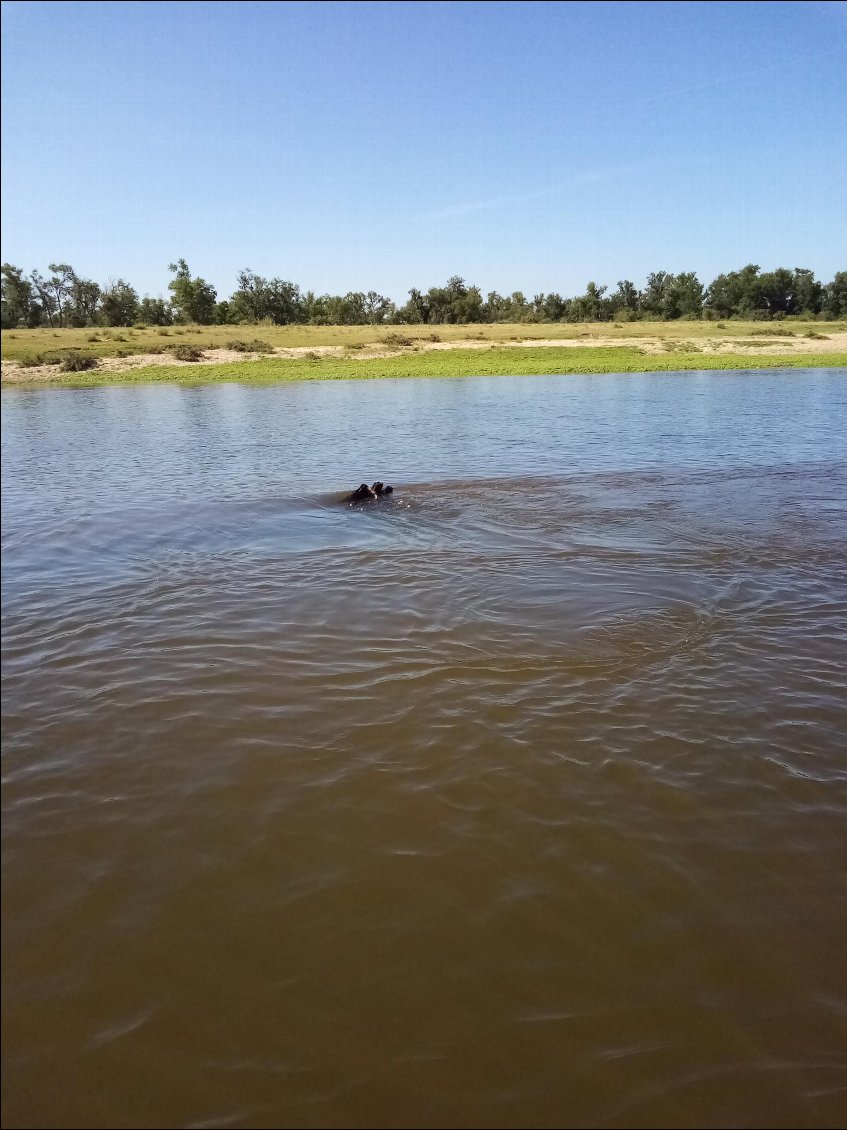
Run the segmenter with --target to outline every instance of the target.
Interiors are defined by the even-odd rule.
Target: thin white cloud
[[[603,169],[587,170],[543,187],[522,193],[456,203],[423,212],[425,218],[438,220],[465,216],[478,213],[519,206],[536,201],[554,198],[571,190],[616,179],[625,176],[632,176],[659,168],[677,167],[681,165],[688,167],[701,164],[705,158],[696,155],[683,159],[656,159],[639,161]]]
[[[720,78],[710,80],[684,87],[664,91],[660,94],[640,100],[643,104],[649,104],[661,101],[665,99],[743,81],[749,78],[758,77],[776,72],[784,72],[791,67],[802,64],[810,63],[839,54],[847,53],[847,45],[812,55],[792,59],[787,65],[783,63],[736,73]]]
[[[599,172],[587,172],[573,176],[549,186],[524,193],[453,204],[425,212],[427,218],[440,219],[464,216],[480,212],[510,207],[533,201],[552,197],[561,192],[607,179],[610,174]]]

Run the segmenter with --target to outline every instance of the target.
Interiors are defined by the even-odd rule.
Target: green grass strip
[[[336,380],[387,378],[579,374],[847,367],[847,353],[750,356],[752,355],[689,353],[648,354],[635,347],[554,347],[550,346],[431,351],[360,360],[334,356],[305,359],[267,358],[255,361],[185,366],[148,367],[115,372],[91,372],[58,375],[48,381],[21,382],[9,387],[66,387],[83,388],[107,385],[154,383],[202,384],[215,382],[270,383],[289,381]]]

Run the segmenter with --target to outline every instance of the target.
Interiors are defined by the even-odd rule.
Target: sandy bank
[[[340,346],[325,346],[276,348],[270,353],[246,353],[224,348],[203,349],[203,363],[216,365],[264,360],[274,357],[284,359],[327,357],[345,357],[354,365],[358,360],[383,358],[414,352],[435,352],[457,350],[486,350],[508,348],[633,348],[647,355],[667,356],[673,353],[735,354],[747,356],[791,356],[795,354],[847,353],[847,331],[826,333],[822,338],[762,336],[761,342],[749,338],[715,337],[686,340],[640,337],[617,337],[591,332],[571,339],[544,339],[530,338],[518,341],[460,340],[446,342],[416,341],[409,347],[389,348],[375,344],[356,349]],[[198,362],[178,361],[168,352],[99,358],[96,371],[100,373],[122,373],[146,367],[195,368]],[[2,365],[3,384],[30,383],[55,380],[60,374],[59,364],[23,367],[16,362],[3,360]]]

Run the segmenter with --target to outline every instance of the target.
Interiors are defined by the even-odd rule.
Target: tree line
[[[811,270],[800,268],[762,272],[753,264],[717,277],[705,287],[694,273],[652,272],[641,290],[628,280],[619,281],[615,290],[589,282],[584,294],[568,298],[554,292],[527,297],[520,290],[504,296],[492,290],[484,297],[480,288],[455,275],[442,287],[409,291],[409,300],[401,306],[375,291],[317,295],[281,278],[266,279],[247,268],[239,272],[237,290],[220,301],[214,287],[201,277],[192,275],[185,258],[170,265],[169,297],[142,297],[122,278],[103,285],[79,275],[69,264],[48,264],[48,275],[2,264],[2,327],[164,326],[181,323],[232,325],[268,322],[275,324],[348,325],[586,322],[733,318],[767,320],[795,316],[831,320],[847,316],[847,271],[838,272],[828,284],[817,280]]]

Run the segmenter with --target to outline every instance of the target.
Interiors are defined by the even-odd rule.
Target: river
[[[841,370],[301,383],[275,386],[150,386],[2,392],[4,1127],[838,1127],[847,1120],[847,377]],[[343,492],[378,478],[395,485],[390,501],[347,505]]]

